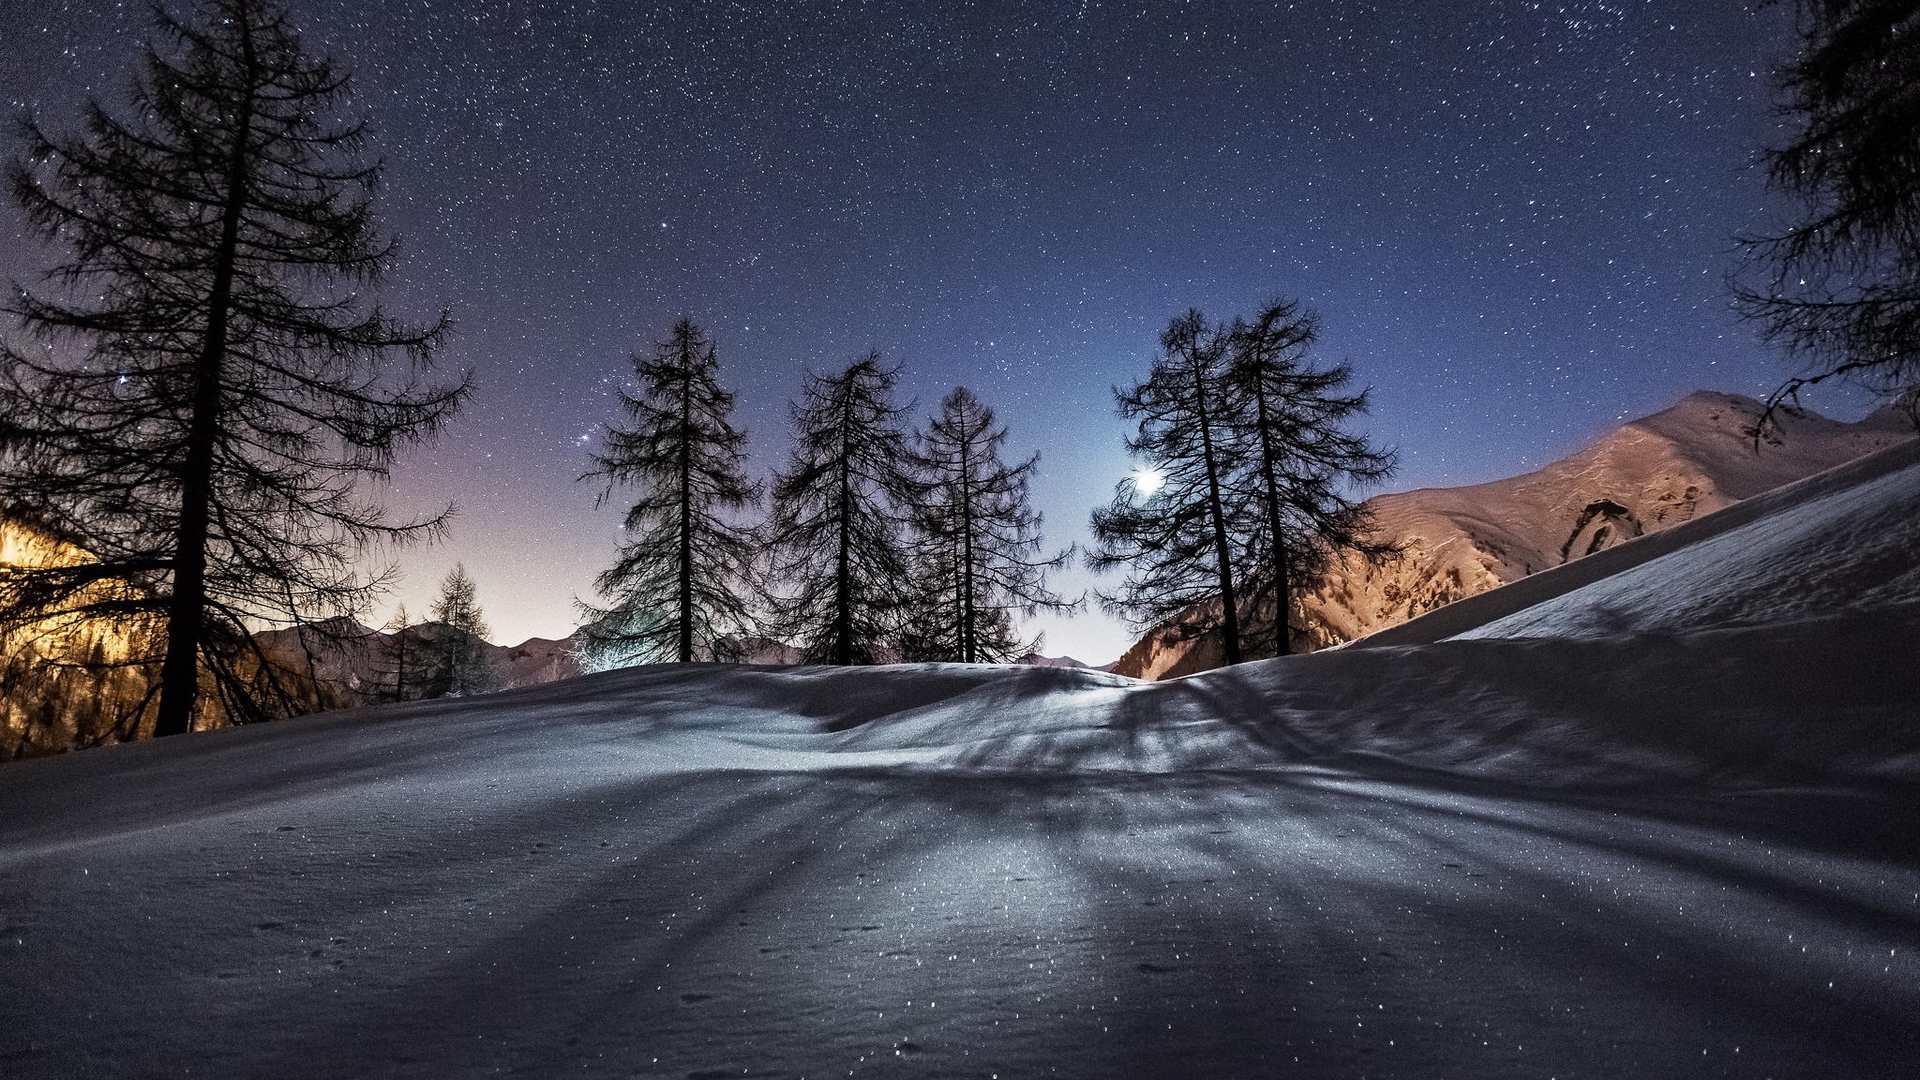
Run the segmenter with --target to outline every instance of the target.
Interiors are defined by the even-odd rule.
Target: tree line
[[[789,642],[807,662],[845,664],[902,661],[1005,662],[1038,647],[1019,633],[1016,617],[1077,607],[1047,588],[1046,575],[1072,558],[1072,549],[1046,552],[1027,488],[1037,457],[1009,463],[1002,454],[1008,431],[969,389],[956,387],[917,434],[896,397],[900,367],[871,352],[833,373],[809,374],[790,412],[792,450],[766,492],[746,475],[745,435],[731,423],[734,396],[720,382],[717,349],[699,325],[683,318],[649,356],[634,358],[641,394],[620,396],[627,424],[609,429],[589,477],[605,478],[604,501],[622,484],[639,488],[616,560],[596,581],[605,603],[583,606],[585,649],[595,666],[723,658],[753,636]],[[1291,652],[1293,599],[1338,557],[1380,558],[1392,549],[1370,537],[1368,511],[1349,494],[1390,476],[1395,459],[1344,426],[1367,408],[1367,392],[1347,392],[1351,368],[1314,365],[1315,318],[1294,301],[1276,300],[1250,318],[1215,325],[1197,311],[1173,319],[1146,379],[1116,394],[1120,413],[1138,424],[1127,445],[1157,486],[1121,483],[1110,506],[1094,511],[1090,568],[1127,570],[1125,581],[1098,600],[1139,628],[1163,626],[1179,635],[1222,634],[1228,663]],[[763,521],[751,518],[765,494],[771,504]]]
[[[9,307],[30,343],[7,341],[0,363],[0,513],[62,555],[0,565],[0,676],[9,704],[64,664],[61,642],[87,640],[90,659],[133,684],[123,729],[166,734],[299,712],[312,698],[302,672],[264,653],[256,632],[363,612],[393,574],[365,569],[371,555],[443,535],[450,511],[396,521],[365,493],[403,452],[434,439],[471,395],[470,378],[433,371],[449,322],[395,320],[372,299],[395,254],[372,210],[381,167],[363,157],[363,124],[338,116],[349,79],[330,59],[309,53],[280,7],[266,0],[200,0],[190,18],[155,9],[157,30],[120,109],[88,101],[77,133],[53,133],[26,118],[9,189],[40,238],[65,253],[38,289],[19,288]],[[1018,619],[1072,606],[1045,583],[1073,552],[1046,550],[1026,491],[1036,460],[1005,457],[1006,430],[971,392],[957,387],[917,432],[898,396],[899,367],[874,354],[806,380],[791,410],[791,451],[766,485],[750,481],[713,341],[688,320],[636,366],[640,387],[591,466],[607,497],[633,490],[625,539],[586,610],[588,647],[605,662],[721,657],[752,631],[781,638],[821,663],[901,659],[1006,660],[1029,646]],[[1089,566],[1125,574],[1098,602],[1139,624],[1222,634],[1228,660],[1289,650],[1294,596],[1335,558],[1381,556],[1352,492],[1389,475],[1394,457],[1344,428],[1367,404],[1345,365],[1314,365],[1312,314],[1280,299],[1250,317],[1215,324],[1196,311],[1172,319],[1147,378],[1115,394],[1143,472],[1094,515]],[[1825,378],[1852,379],[1893,394],[1913,379],[1920,271],[1920,167],[1915,166],[1915,3],[1801,0],[1803,50],[1785,81],[1800,137],[1771,155],[1775,185],[1808,205],[1807,217],[1774,235],[1750,239],[1749,276],[1735,283],[1744,310],[1811,364],[1773,399]],[[128,629],[108,643],[88,637],[102,623]]]
[[[755,639],[774,639],[796,648],[805,662],[843,664],[901,661],[1006,662],[1039,645],[1018,633],[1015,616],[1077,607],[1045,586],[1046,572],[1071,558],[1071,550],[1046,553],[1027,488],[1038,457],[1010,463],[1001,452],[1008,433],[990,408],[963,386],[947,394],[923,431],[911,430],[912,404],[897,401],[900,367],[872,351],[837,371],[808,374],[790,411],[791,447],[785,463],[765,486],[747,478],[746,434],[733,425],[734,395],[720,382],[717,349],[691,319],[681,319],[651,355],[633,360],[641,392],[619,396],[626,422],[608,430],[588,478],[604,478],[603,501],[621,487],[637,488],[615,561],[595,580],[604,603],[583,605],[583,652],[592,666],[739,658]]]

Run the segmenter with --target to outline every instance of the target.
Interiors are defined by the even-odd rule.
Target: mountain
[[[393,698],[397,667],[407,667],[408,690],[401,697],[423,696],[434,677],[432,656],[444,645],[447,635],[465,633],[442,623],[428,622],[385,633],[343,616],[296,628],[260,632],[256,637],[266,650],[300,671],[310,665],[317,682],[340,689],[344,700],[330,705],[364,704]],[[478,640],[500,687],[506,689],[541,684],[583,673],[573,637],[556,640],[536,637],[511,647]]]
[[[497,647],[500,651],[495,657],[495,667],[500,673],[502,686],[506,688],[535,685],[575,676],[582,673],[575,638],[571,636],[562,639],[530,638],[516,646]]]
[[[1011,662],[1018,665],[1042,667],[1095,669],[1093,666],[1068,656],[1049,657],[1036,653],[1029,653]]]
[[[1914,437],[1912,420],[1891,406],[1854,423],[1838,422],[1804,410],[1791,410],[1757,451],[1749,431],[1761,413],[1762,404],[1748,397],[1701,390],[1658,413],[1629,422],[1576,453],[1530,473],[1482,484],[1385,494],[1369,500],[1381,536],[1404,547],[1400,557],[1377,567],[1359,564],[1335,571],[1302,597],[1307,632],[1296,648],[1320,648],[1365,636],[1459,600],[1680,523]],[[1183,642],[1158,629],[1142,637],[1112,668],[1119,673],[1153,680],[1219,666],[1218,636]]]
[[[113,741],[139,720],[126,717],[147,694],[146,680],[132,661],[153,654],[161,645],[162,626],[149,611],[133,615],[56,617],[0,628],[0,762]],[[0,508],[0,577],[11,567],[75,567],[96,561],[68,535],[16,507]],[[105,579],[86,586],[75,599],[78,604],[121,605],[151,597],[143,582]]]

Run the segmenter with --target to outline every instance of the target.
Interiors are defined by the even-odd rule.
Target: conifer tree
[[[1243,465],[1220,383],[1230,335],[1210,325],[1197,309],[1173,319],[1161,340],[1162,350],[1145,380],[1128,391],[1115,391],[1121,417],[1137,421],[1136,432],[1125,440],[1127,447],[1161,483],[1151,493],[1123,480],[1109,506],[1094,511],[1091,524],[1096,544],[1086,560],[1096,572],[1125,566],[1129,574],[1116,591],[1095,591],[1102,607],[1142,628],[1163,624],[1178,637],[1195,637],[1217,629],[1221,634],[1226,664],[1239,663],[1242,657],[1234,563],[1233,478]]]
[[[773,477],[771,533],[774,629],[800,649],[807,662],[847,665],[879,662],[895,645],[910,596],[907,587],[909,562],[903,521],[919,489],[912,473],[912,445],[905,424],[912,407],[894,404],[899,369],[872,352],[833,376],[807,375],[800,399],[791,408],[793,444],[789,465]]]
[[[745,475],[746,435],[731,424],[734,396],[719,383],[717,352],[711,340],[689,318],[680,320],[650,358],[633,358],[642,386],[641,396],[620,395],[631,426],[610,429],[591,475],[607,478],[603,501],[617,484],[635,486],[640,496],[625,515],[625,536],[614,564],[595,579],[607,606],[580,605],[586,618],[584,652],[591,666],[608,667],[665,660],[689,663],[700,653],[716,657],[716,647],[727,635],[742,632],[748,623],[755,539],[753,530],[734,516],[757,503],[761,491]]]
[[[433,675],[431,696],[465,696],[498,690],[498,682],[490,660],[486,638],[490,632],[477,599],[477,585],[461,563],[457,563],[443,580],[440,592],[430,608],[432,622],[440,624],[433,645]]]
[[[1395,454],[1373,448],[1365,437],[1343,430],[1348,419],[1367,410],[1368,391],[1341,393],[1353,376],[1346,363],[1318,370],[1306,356],[1317,335],[1317,319],[1294,302],[1276,298],[1249,321],[1237,319],[1228,335],[1228,358],[1222,373],[1222,397],[1241,470],[1231,484],[1231,500],[1246,511],[1235,516],[1243,565],[1239,585],[1241,601],[1250,613],[1272,608],[1272,621],[1245,627],[1248,646],[1277,656],[1291,652],[1290,612],[1295,591],[1320,577],[1336,554],[1380,558],[1393,549],[1371,538],[1371,511],[1348,496],[1354,487],[1380,483],[1393,473]]]
[[[1379,558],[1392,549],[1371,538],[1368,510],[1348,497],[1353,488],[1379,482],[1391,473],[1395,459],[1342,426],[1366,407],[1366,393],[1341,394],[1353,375],[1346,365],[1316,370],[1305,355],[1316,334],[1313,317],[1291,302],[1277,299],[1251,319],[1215,327],[1195,310],[1175,319],[1162,339],[1162,353],[1145,381],[1119,397],[1122,415],[1139,421],[1128,447],[1162,483],[1150,493],[1123,481],[1110,505],[1094,513],[1095,548],[1088,562],[1097,571],[1124,565],[1130,574],[1117,591],[1097,594],[1107,608],[1143,627],[1158,626],[1176,639],[1219,633],[1225,663],[1236,664],[1252,650],[1276,654],[1290,651],[1289,615],[1294,594],[1324,571],[1335,554]],[[1252,616],[1270,607],[1272,618],[1255,623]]]
[[[26,123],[27,158],[12,171],[12,192],[42,236],[71,250],[41,292],[23,292],[14,311],[46,347],[8,351],[0,370],[0,504],[24,507],[89,553],[91,562],[8,574],[0,584],[0,620],[156,615],[165,621],[162,649],[143,661],[158,670],[156,735],[190,731],[207,689],[234,719],[258,719],[299,708],[298,692],[273,676],[248,630],[361,611],[380,582],[354,570],[369,545],[433,534],[443,517],[392,524],[361,495],[361,480],[383,477],[399,449],[435,434],[466,396],[466,383],[432,384],[424,368],[446,325],[400,326],[365,298],[390,262],[394,247],[377,234],[370,201],[379,167],[358,162],[361,126],[334,121],[347,81],[330,61],[309,55],[279,9],[264,0],[202,0],[190,23],[156,12],[166,49],[150,48],[127,110],[88,105],[82,135],[64,138]],[[138,597],[99,601],[98,582],[134,582]]]
[[[424,658],[418,637],[411,629],[411,616],[405,605],[401,603],[385,626],[383,663],[375,671],[374,700],[383,702],[414,701],[422,695]]]
[[[1000,459],[1007,432],[990,409],[965,387],[956,387],[942,402],[921,439],[919,461],[925,487],[914,516],[919,535],[916,579],[923,589],[914,646],[906,650],[909,659],[955,660],[967,663],[1003,663],[1038,648],[1038,641],[1018,637],[1013,617],[1016,612],[1030,617],[1040,610],[1065,610],[1076,606],[1046,588],[1045,573],[1072,558],[1072,549],[1048,556],[1041,555],[1040,516],[1031,508],[1028,488],[1038,455],[1011,466]]]
[[[1793,142],[1767,152],[1772,186],[1805,206],[1796,220],[1777,232],[1745,239],[1749,261],[1734,283],[1741,311],[1761,324],[1768,339],[1785,344],[1806,361],[1806,372],[1783,383],[1768,399],[1763,425],[1804,387],[1837,377],[1892,396],[1920,382],[1920,0],[1798,0],[1802,49],[1784,76],[1788,113],[1800,123]]]

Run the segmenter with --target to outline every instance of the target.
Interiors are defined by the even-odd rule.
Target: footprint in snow
[[[1142,962],[1137,965],[1137,970],[1143,973],[1169,973],[1179,969],[1173,967],[1163,966],[1148,962]]]
[[[679,995],[679,999],[683,1005],[691,1005],[700,1003],[712,999],[715,995],[706,993],[696,993],[684,993]]]

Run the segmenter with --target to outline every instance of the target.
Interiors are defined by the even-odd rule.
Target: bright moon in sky
[[[1137,492],[1144,496],[1150,496],[1158,490],[1164,483],[1165,475],[1161,470],[1153,469],[1139,470],[1133,474],[1133,483]]]

